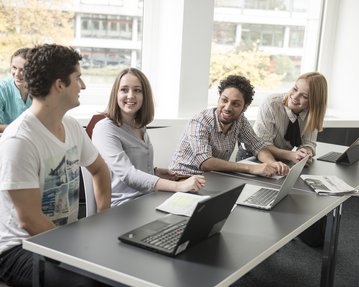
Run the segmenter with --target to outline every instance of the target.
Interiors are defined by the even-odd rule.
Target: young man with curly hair
[[[193,117],[189,123],[179,145],[174,154],[169,168],[175,172],[182,175],[200,174],[205,171],[242,172],[263,176],[284,175],[288,173],[289,167],[281,162],[275,160],[265,143],[256,135],[244,114],[245,111],[253,100],[254,91],[250,81],[244,77],[236,75],[231,75],[220,82],[218,89],[219,95],[217,107],[205,109]],[[237,142],[245,145],[246,149],[253,153],[262,163],[257,165],[229,161]]]
[[[109,172],[105,163],[79,123],[64,113],[79,105],[79,92],[86,87],[81,77],[80,62],[81,57],[74,49],[54,44],[46,44],[34,48],[29,51],[24,71],[25,78],[29,92],[33,98],[33,105],[8,126],[0,140],[0,278],[7,284],[13,286],[32,286],[33,254],[22,248],[22,241],[29,237],[52,229],[58,226],[71,223],[77,220],[79,205],[79,166],[85,166],[93,176],[95,195],[98,212],[110,207],[111,190]],[[61,264],[45,262],[45,286],[102,286],[97,282],[66,270]]]

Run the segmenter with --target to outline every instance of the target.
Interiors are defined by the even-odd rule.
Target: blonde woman
[[[299,161],[307,155],[315,156],[317,135],[323,128],[323,123],[327,105],[327,99],[328,95],[327,82],[324,76],[317,72],[310,72],[300,75],[291,90],[285,94],[277,94],[267,97],[261,105],[258,112],[256,121],[254,125],[254,129],[257,135],[264,140],[274,157],[279,160],[287,160],[295,163]]]
[[[317,72],[309,72],[299,76],[291,90],[285,94],[280,94],[272,95],[265,99],[258,112],[257,119],[254,125],[254,129],[258,136],[263,139],[276,159],[281,160],[287,160],[295,163],[299,161],[307,155],[315,156],[317,135],[323,128],[324,115],[326,111],[328,94],[327,82],[324,76]],[[323,218],[304,231],[299,236],[305,243],[311,246],[322,246],[324,241],[326,221],[326,217]]]

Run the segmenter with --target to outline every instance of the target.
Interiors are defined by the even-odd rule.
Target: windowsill
[[[354,115],[348,116],[338,115],[334,110],[330,109],[328,109],[326,115],[324,119],[324,128],[359,128],[359,116],[352,116]],[[258,107],[251,107],[246,111],[246,115],[250,122],[253,124],[256,118]]]

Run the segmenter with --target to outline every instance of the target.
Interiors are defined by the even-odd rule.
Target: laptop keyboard
[[[278,190],[269,189],[265,188],[262,188],[260,189],[244,201],[251,204],[253,204],[262,206],[266,206],[274,200],[278,193]]]
[[[182,234],[185,228],[188,221],[189,220],[184,220],[174,225],[172,225],[165,229],[160,231],[160,232],[142,239],[142,241],[148,244],[160,247],[168,250],[172,250],[176,245]]]
[[[336,161],[341,155],[341,153],[335,152],[331,152],[325,155],[320,157],[320,159],[333,162],[337,162]]]

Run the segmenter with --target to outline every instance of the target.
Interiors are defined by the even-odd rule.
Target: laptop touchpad
[[[163,229],[169,225],[169,223],[158,220],[153,222],[152,222],[144,226],[145,229],[153,231],[158,231]]]

